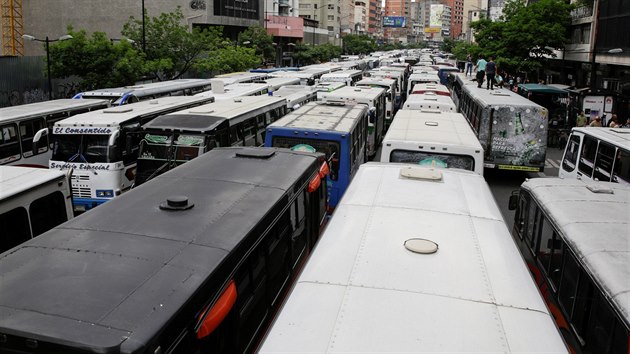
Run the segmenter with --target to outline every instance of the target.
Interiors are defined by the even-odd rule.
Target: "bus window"
[[[40,198],[32,202],[29,208],[30,217],[32,221],[33,237],[37,236],[68,220],[65,210],[65,202],[63,193],[59,191],[55,192]]]
[[[527,223],[527,230],[526,234],[527,243],[532,250],[534,250],[539,227],[540,223],[539,224],[541,214],[540,213],[535,202],[529,202],[529,209]]]
[[[22,148],[22,153],[24,157],[33,156],[33,137],[37,132],[45,127],[45,123],[43,118],[33,120],[25,121],[20,123],[20,137]],[[34,153],[39,155],[40,151],[43,152],[47,151],[47,144],[40,144],[40,148]]]
[[[12,124],[8,124],[0,127],[0,131],[2,135],[0,137],[0,159],[5,160],[3,159],[14,157],[16,157],[9,160],[19,159],[20,152],[20,148],[17,134],[17,130],[16,125]]]
[[[553,229],[550,223],[547,218],[542,217],[542,226],[541,230],[539,246],[539,250],[537,254],[538,261],[540,262],[540,266],[550,277],[550,261],[552,257],[554,250],[554,234]]]
[[[591,311],[591,317],[589,320],[587,337],[585,337],[587,352],[592,353],[611,353],[610,348],[613,331],[616,322],[611,310],[599,293],[594,299]],[[625,339],[627,342],[627,337]]]
[[[630,152],[624,150],[618,149],[617,151],[617,155],[614,167],[612,181],[618,183],[622,181],[626,183],[630,183]]]
[[[23,207],[18,207],[2,214],[0,214],[0,229],[3,230],[0,236],[0,252],[3,252],[26,241],[31,238],[31,234],[27,212]]]
[[[562,267],[562,272],[558,296],[559,303],[564,309],[566,313],[570,314],[574,304],[577,288],[579,272],[579,268],[577,262],[574,257],[570,252],[565,252],[564,261]]]
[[[583,337],[589,320],[589,313],[593,296],[593,285],[591,281],[582,270],[579,280],[576,299],[571,316],[571,320],[578,334]]]
[[[594,172],[594,178],[595,178],[601,181],[611,181],[613,163],[615,159],[616,150],[614,146],[603,142],[601,142],[598,149]]]
[[[566,171],[570,172],[574,170],[576,166],[579,149],[580,140],[580,136],[576,135],[572,135],[568,143],[564,159],[562,163],[562,168]]]
[[[550,261],[550,277],[549,277],[551,285],[554,291],[557,291],[560,282],[562,271],[561,266],[562,268],[563,255],[566,251],[565,252],[566,247],[562,239],[558,238],[558,234],[555,234],[553,254]]]
[[[579,163],[578,170],[589,178],[591,178],[593,172],[593,168],[597,150],[597,140],[589,136],[585,136],[584,139],[581,156]]]

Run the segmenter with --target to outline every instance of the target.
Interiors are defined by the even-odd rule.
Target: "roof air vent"
[[[604,186],[592,184],[591,185],[587,185],[587,189],[589,189],[592,193],[601,194],[614,194],[614,192],[612,188],[605,186]]]
[[[167,198],[166,202],[161,203],[158,207],[162,210],[169,210],[174,211],[187,210],[192,208],[195,204],[188,202],[188,197],[184,196],[172,196]]]

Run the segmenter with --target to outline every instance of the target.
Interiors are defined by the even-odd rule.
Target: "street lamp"
[[[25,34],[21,37],[26,40],[33,41],[44,42],[46,51],[47,63],[48,88],[49,90],[49,100],[53,100],[52,90],[51,69],[50,58],[49,47],[49,43],[59,41],[68,40],[74,38],[69,34],[61,36],[57,39],[50,39],[47,35],[44,40],[35,38],[34,36]]]
[[[146,53],[146,33],[145,26],[146,28],[145,21],[145,4],[144,0],[141,1],[142,13],[142,49],[143,53]]]

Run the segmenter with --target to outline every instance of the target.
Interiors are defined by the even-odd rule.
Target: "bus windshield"
[[[390,162],[409,163],[424,165],[447,168],[456,168],[474,171],[474,158],[470,156],[462,155],[441,154],[429,153],[421,151],[395,150],[390,153]]]
[[[71,162],[100,163],[104,163],[109,162],[108,150],[108,144],[110,135],[68,135],[56,135],[53,150],[52,160],[58,161]]]
[[[331,180],[336,181],[338,177],[339,165],[339,158],[340,146],[339,142],[330,140],[320,140],[304,138],[298,138],[278,136],[273,136],[272,147],[291,148],[300,144],[304,144],[312,146],[317,151],[325,154],[327,159],[332,158],[330,166],[331,170],[330,174]]]
[[[168,133],[164,134],[146,134],[140,144],[140,150],[137,169],[136,186],[155,176],[172,168],[182,164],[199,156],[205,152],[204,148],[204,136],[200,135],[179,135],[174,138],[173,134]]]

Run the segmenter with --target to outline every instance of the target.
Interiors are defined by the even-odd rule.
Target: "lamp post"
[[[53,42],[66,40],[74,38],[70,35],[64,35],[56,39],[50,39],[47,35],[44,40],[35,38],[34,36],[25,34],[21,37],[26,40],[33,41],[44,42],[45,44],[46,53],[47,61],[46,59],[47,65],[48,86],[49,92],[49,100],[53,99],[52,91],[51,68],[50,59],[49,42]]]
[[[146,31],[145,26],[146,28],[145,21],[145,4],[144,0],[141,1],[142,15],[142,50],[145,54],[146,52]]]

